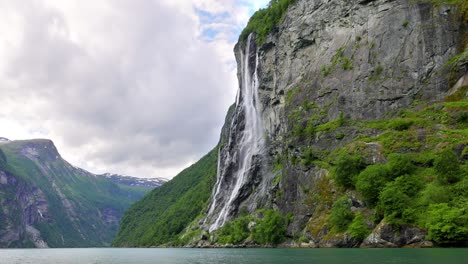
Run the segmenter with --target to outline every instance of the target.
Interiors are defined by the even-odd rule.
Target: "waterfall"
[[[239,195],[242,187],[246,182],[254,157],[262,151],[264,143],[264,138],[261,117],[259,110],[258,86],[259,86],[257,73],[258,61],[258,55],[252,33],[248,38],[245,48],[241,53],[241,77],[239,89],[236,98],[236,114],[232,121],[233,124],[241,122],[243,117],[245,127],[240,131],[236,130],[236,126],[232,125],[229,134],[228,150],[219,150],[218,159],[218,167],[216,184],[211,199],[211,203],[205,223],[211,218],[210,232],[219,228],[227,221],[232,209],[233,203]],[[255,48],[255,60],[251,61],[251,47]],[[225,170],[229,166],[234,167],[234,170]],[[253,63],[254,68],[250,69]],[[223,151],[224,155],[220,154]]]

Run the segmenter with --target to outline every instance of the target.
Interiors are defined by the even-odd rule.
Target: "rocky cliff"
[[[455,91],[450,88],[467,77],[466,61],[448,67],[448,62],[466,48],[467,24],[459,10],[460,6],[434,5],[427,2],[397,1],[297,1],[290,5],[280,24],[260,43],[251,40],[255,34],[237,44],[235,50],[238,66],[240,90],[230,144],[220,150],[221,166],[218,176],[218,194],[212,197],[212,207],[219,206],[218,210],[211,208],[208,212],[208,231],[215,230],[228,220],[233,220],[244,212],[253,213],[260,208],[277,208],[283,215],[291,214],[295,217],[288,225],[288,237],[302,238],[313,246],[354,246],[360,243],[343,232],[330,232],[329,215],[334,202],[342,195],[349,195],[354,212],[366,213],[371,207],[358,192],[341,188],[333,181],[334,159],[343,148],[349,149],[358,144],[364,144],[360,154],[366,156],[362,167],[385,162],[390,152],[407,153],[412,150],[383,144],[378,139],[379,133],[389,133],[384,129],[368,129],[361,126],[368,121],[396,118],[404,109],[441,101]],[[265,138],[265,147],[249,157],[251,167],[238,170],[242,163],[236,155],[242,156],[242,138],[246,136],[249,118],[242,96],[249,93],[245,79],[256,78],[257,108]],[[374,246],[400,246],[408,244],[427,244],[424,230],[413,228],[410,234],[396,235],[390,231],[392,238],[367,239],[363,245]],[[452,147],[463,148],[468,138],[462,134]],[[403,226],[389,228],[394,232],[400,227],[404,233],[413,227]],[[417,152],[434,145],[427,145],[412,151]],[[367,143],[356,139],[371,136]],[[421,125],[418,132],[425,133]],[[375,232],[382,229],[383,222]],[[246,70],[246,65],[250,65],[250,71]],[[370,228],[376,226],[369,221]]]
[[[217,175],[208,204],[180,235],[177,240],[149,240],[147,245],[230,246],[259,246],[272,245],[318,247],[390,247],[413,246],[418,247],[449,244],[464,245],[468,239],[467,198],[468,150],[468,100],[467,7],[465,1],[353,0],[272,0],[269,7],[254,14],[234,50],[238,65],[239,90],[229,129],[222,134],[228,137],[219,147]],[[139,225],[136,221],[123,226]]]
[[[126,183],[116,183],[111,179],[93,174],[73,166],[63,160],[51,140],[36,140],[14,141],[3,140],[0,145],[0,247],[76,247],[105,246],[109,245],[115,235],[122,214],[132,203],[140,198],[154,187],[134,187]]]

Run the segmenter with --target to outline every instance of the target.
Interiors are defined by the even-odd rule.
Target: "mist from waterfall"
[[[250,58],[251,46],[255,47],[252,33],[248,38],[246,45],[241,55],[241,81],[236,100],[236,113],[243,112],[244,116],[245,125],[240,141],[236,144],[238,147],[237,152],[232,155],[228,151],[223,162],[220,154],[218,158],[218,164],[217,179],[211,201],[211,205],[206,219],[215,218],[214,212],[222,206],[218,213],[215,221],[211,223],[209,230],[210,232],[219,228],[225,223],[232,208],[232,204],[239,194],[241,187],[245,184],[254,156],[260,153],[264,144],[264,136],[261,118],[259,111],[258,86],[259,86],[257,73],[258,61],[258,55],[255,49],[255,62],[252,74],[250,68]],[[234,187],[229,186],[228,193],[221,193],[223,183],[225,177],[233,177]],[[224,169],[231,163],[236,163],[237,171],[229,172],[233,174],[228,176]],[[237,132],[231,126],[229,140],[235,138],[230,135]],[[229,146],[233,142],[228,142]],[[243,118],[237,116],[234,118]]]

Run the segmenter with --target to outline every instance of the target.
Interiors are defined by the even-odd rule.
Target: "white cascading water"
[[[246,46],[244,50],[241,54],[241,58],[242,82],[236,100],[236,111],[243,110],[244,112],[245,125],[242,136],[238,145],[238,157],[235,161],[228,155],[223,162],[223,166],[226,166],[229,162],[238,162],[237,170],[233,172],[233,176],[235,184],[230,193],[229,198],[217,197],[224,194],[219,193],[223,183],[222,177],[226,177],[222,171],[220,162],[221,156],[218,157],[218,164],[217,179],[214,191],[212,197],[212,202],[208,213],[208,217],[212,217],[217,206],[223,206],[218,215],[215,221],[211,223],[209,230],[210,232],[217,229],[222,226],[226,221],[234,200],[238,197],[240,189],[245,183],[248,171],[252,165],[252,161],[253,157],[261,152],[264,144],[264,137],[261,119],[258,104],[258,86],[259,86],[257,73],[258,59],[258,55],[255,50],[255,67],[252,75],[250,69],[249,57],[252,39],[252,33],[248,38]],[[224,204],[217,204],[218,200],[225,200]]]

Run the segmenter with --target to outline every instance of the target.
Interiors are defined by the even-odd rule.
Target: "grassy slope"
[[[129,247],[161,245],[168,243],[177,243],[178,234],[199,215],[206,205],[210,196],[216,173],[217,157],[218,146],[200,160],[188,168],[184,170],[169,182],[151,192],[142,199],[133,205],[124,215],[118,235],[113,244],[115,246],[131,246]]]

